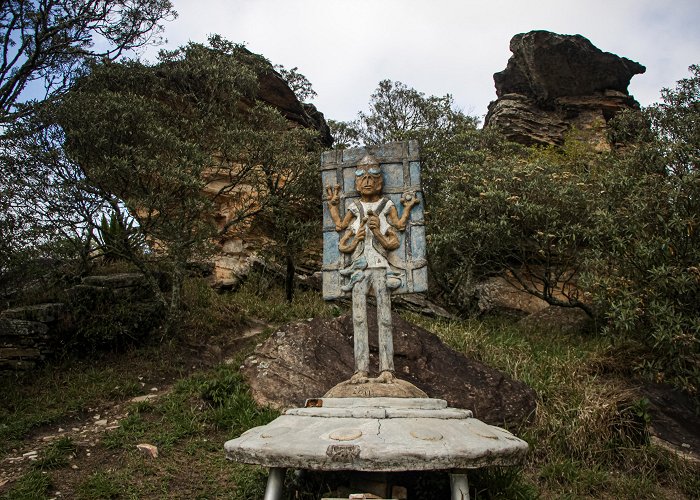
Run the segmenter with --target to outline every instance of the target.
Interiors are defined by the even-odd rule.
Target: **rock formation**
[[[257,73],[259,87],[256,95],[257,99],[276,108],[293,125],[317,130],[322,144],[329,148],[332,144],[333,140],[324,116],[313,104],[301,103],[284,79],[270,65],[266,71]],[[213,260],[213,279],[215,285],[234,288],[249,271],[257,259],[256,254],[267,242],[265,235],[249,226],[244,225],[238,232],[230,233],[216,242],[218,250]],[[231,216],[236,213],[240,204],[250,203],[250,195],[256,196],[252,187],[238,186],[236,190],[225,196],[219,196],[214,217],[220,228],[224,226]],[[227,175],[217,180],[216,173],[208,178],[207,191],[213,194],[218,193],[221,186],[229,182]],[[219,172],[216,168],[212,172]],[[244,49],[246,53],[253,55]]]
[[[536,144],[551,145],[561,144],[569,130],[599,150],[610,148],[606,136],[606,123],[622,109],[639,108],[639,104],[628,92],[627,88],[633,75],[645,73],[646,68],[638,63],[598,49],[582,35],[562,35],[544,31],[532,31],[528,33],[515,35],[510,42],[511,57],[505,70],[493,75],[498,99],[490,103],[484,127],[499,127],[510,140],[528,145]]]
[[[430,397],[445,399],[449,406],[473,410],[475,417],[490,424],[518,425],[532,416],[535,408],[535,392],[524,383],[514,380],[495,369],[464,356],[448,347],[433,334],[394,315],[393,326],[395,361],[397,376],[415,385]],[[258,403],[279,408],[303,407],[304,399],[323,396],[329,389],[352,375],[354,367],[352,316],[347,314],[335,319],[318,318],[304,322],[290,324],[277,331],[246,360],[242,371]],[[370,366],[377,366],[377,343],[376,310],[370,306],[368,322],[370,326]]]

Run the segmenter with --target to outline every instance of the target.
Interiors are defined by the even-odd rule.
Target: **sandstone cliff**
[[[551,145],[561,144],[566,134],[571,131],[600,151],[610,148],[606,134],[606,123],[622,109],[639,108],[639,104],[628,92],[627,88],[633,75],[645,73],[646,68],[637,62],[598,49],[582,35],[562,35],[544,31],[532,31],[514,36],[510,43],[511,56],[504,71],[493,74],[498,99],[490,103],[484,127],[499,127],[510,140],[528,145],[536,144]]]

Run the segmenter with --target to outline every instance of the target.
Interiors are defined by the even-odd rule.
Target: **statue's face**
[[[368,196],[381,194],[383,186],[383,179],[379,165],[364,165],[362,166],[358,166],[355,172],[356,184],[356,189],[361,196]]]

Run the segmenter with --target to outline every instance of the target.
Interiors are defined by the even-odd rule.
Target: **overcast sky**
[[[678,79],[688,76],[687,66],[700,62],[700,0],[492,0],[488,1],[442,0],[172,0],[180,17],[166,25],[167,48],[173,48],[189,41],[204,42],[209,34],[217,33],[234,42],[245,43],[250,50],[288,68],[297,67],[311,82],[318,95],[313,102],[328,119],[351,120],[361,110],[365,110],[371,94],[381,79],[397,80],[429,95],[452,94],[457,106],[467,113],[483,117],[489,102],[496,97],[492,74],[504,69],[510,56],[509,41],[514,34],[540,29],[566,34],[582,34],[601,50],[627,57],[646,66],[646,73],[632,78],[630,92],[643,106],[658,101],[660,88],[673,86]],[[156,51],[151,51],[145,56],[152,60]]]

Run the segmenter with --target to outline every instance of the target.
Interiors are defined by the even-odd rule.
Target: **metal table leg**
[[[451,496],[451,500],[469,500],[470,498],[467,477],[466,473],[450,473]]]
[[[282,496],[284,482],[285,470],[284,468],[270,468],[267,484],[265,492],[264,500],[281,500]]]

